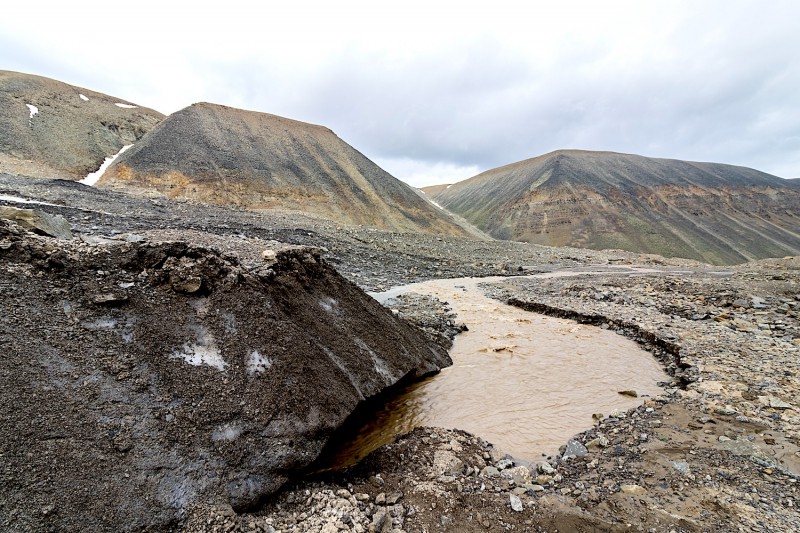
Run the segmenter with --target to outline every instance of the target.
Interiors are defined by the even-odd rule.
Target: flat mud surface
[[[47,182],[0,176],[0,193],[58,204],[41,209],[66,217],[78,237],[87,241],[185,238],[235,255],[244,267],[277,241],[324,248],[323,255],[345,276],[370,292],[428,279],[503,275],[504,279],[483,287],[489,296],[524,310],[600,327],[640,344],[667,372],[675,384],[628,411],[588,421],[558,451],[526,466],[483,437],[446,429],[420,428],[371,454],[362,463],[340,474],[298,482],[251,512],[238,514],[223,503],[195,507],[179,526],[186,531],[411,531],[800,531],[800,404],[800,259],[774,259],[721,269],[687,261],[613,251],[594,251],[383,232],[360,227],[345,227],[291,213],[252,213],[193,204],[136,199],[67,182]],[[436,335],[450,330],[463,319],[423,302],[398,311]],[[570,271],[570,275],[525,280],[514,275]],[[620,275],[619,265],[641,265],[645,269]],[[569,378],[553,379],[552,389],[570,387]],[[584,275],[583,270],[609,270],[607,274]],[[7,527],[10,516],[0,516],[0,526]]]

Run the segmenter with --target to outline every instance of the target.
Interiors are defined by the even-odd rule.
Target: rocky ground
[[[242,517],[225,516],[217,510],[216,521],[190,524],[200,530],[341,531],[797,531],[800,526],[800,420],[797,403],[800,372],[798,316],[800,309],[800,264],[794,259],[769,261],[736,268],[724,273],[711,270],[646,272],[619,271],[542,279],[516,279],[486,288],[492,295],[532,310],[613,329],[642,343],[661,359],[676,378],[672,387],[627,413],[598,414],[596,425],[567,442],[559,454],[533,464],[519,463],[477,438],[457,431],[421,428],[376,452],[360,465],[333,478],[306,482],[281,495],[260,512]]]
[[[796,259],[777,259],[722,269],[691,262],[613,251],[604,252],[382,232],[360,227],[345,227],[289,213],[258,214],[186,203],[134,199],[65,182],[47,183],[0,176],[0,192],[59,204],[41,208],[69,219],[75,234],[88,241],[152,239],[177,235],[233,253],[245,267],[272,241],[319,246],[339,271],[368,291],[435,277],[507,274],[508,281],[485,288],[493,296],[534,312],[562,316],[612,329],[639,341],[663,362],[675,380],[663,394],[628,412],[598,414],[596,424],[572,439],[558,454],[530,464],[510,458],[479,438],[456,430],[421,428],[380,449],[357,466],[338,474],[302,480],[251,512],[237,514],[228,506],[205,506],[194,509],[181,526],[186,531],[544,531],[800,531],[800,403],[800,262]],[[459,324],[443,303],[410,299],[392,306],[436,335]],[[522,278],[515,275],[568,270],[573,276]]]

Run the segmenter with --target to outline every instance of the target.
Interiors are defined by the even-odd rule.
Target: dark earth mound
[[[6,531],[105,531],[162,530],[175,527],[191,506],[220,502],[239,510],[255,505],[315,459],[330,436],[361,401],[404,378],[425,375],[451,363],[448,355],[421,331],[398,318],[337,273],[313,249],[289,246],[265,251],[261,264],[246,269],[234,256],[182,242],[110,242],[98,245],[29,235],[16,225],[0,221],[0,372],[0,453],[3,465],[0,487],[0,513]]]

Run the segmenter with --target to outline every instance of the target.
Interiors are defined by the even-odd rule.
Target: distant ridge
[[[334,134],[330,129],[273,115],[207,103],[197,103],[168,117],[116,160],[99,181],[99,186],[135,192],[153,193],[251,209],[291,209],[319,215],[340,223],[365,225],[397,231],[437,233],[460,235],[468,234],[449,215],[425,201],[410,187],[393,177]]]
[[[139,106],[128,101],[40,76],[0,70],[0,171],[23,176],[80,179],[99,168],[106,158],[115,154],[124,146],[134,143],[165,116],[153,110]]]
[[[420,188],[425,194],[432,198],[436,196],[437,194],[450,187],[451,187],[451,184],[442,184],[438,185],[427,186]]]
[[[555,246],[571,246],[598,249],[616,248],[637,252],[695,259],[714,264],[733,264],[761,258],[800,255],[800,187],[797,180],[786,180],[753,169],[729,165],[652,158],[622,153],[560,150],[537,157],[490,170],[441,190],[433,196],[435,201],[495,237]]]

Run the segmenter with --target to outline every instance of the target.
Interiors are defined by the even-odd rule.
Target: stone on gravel
[[[24,209],[5,206],[0,206],[0,219],[9,220],[15,222],[24,228],[33,232],[60,239],[69,240],[73,238],[69,222],[60,215],[52,215],[44,211],[37,209]]]
[[[623,494],[632,495],[643,495],[647,493],[647,490],[643,487],[638,485],[632,484],[625,484],[620,486],[620,490]]]
[[[771,396],[769,399],[769,405],[771,408],[783,410],[788,409],[793,409],[793,406],[777,397]]]
[[[573,439],[568,441],[564,452],[561,459],[569,459],[573,458],[584,457],[588,452],[587,448],[579,441]]]
[[[460,475],[464,469],[464,464],[451,450],[437,450],[434,456],[434,462],[433,467],[435,472],[439,475],[449,476]]]
[[[512,510],[519,512],[523,512],[523,505],[521,499],[516,495],[512,494],[508,496]]]
[[[530,471],[527,467],[523,466],[519,466],[507,469],[502,473],[505,475],[510,475],[514,482],[519,485],[529,484],[532,480]]]

